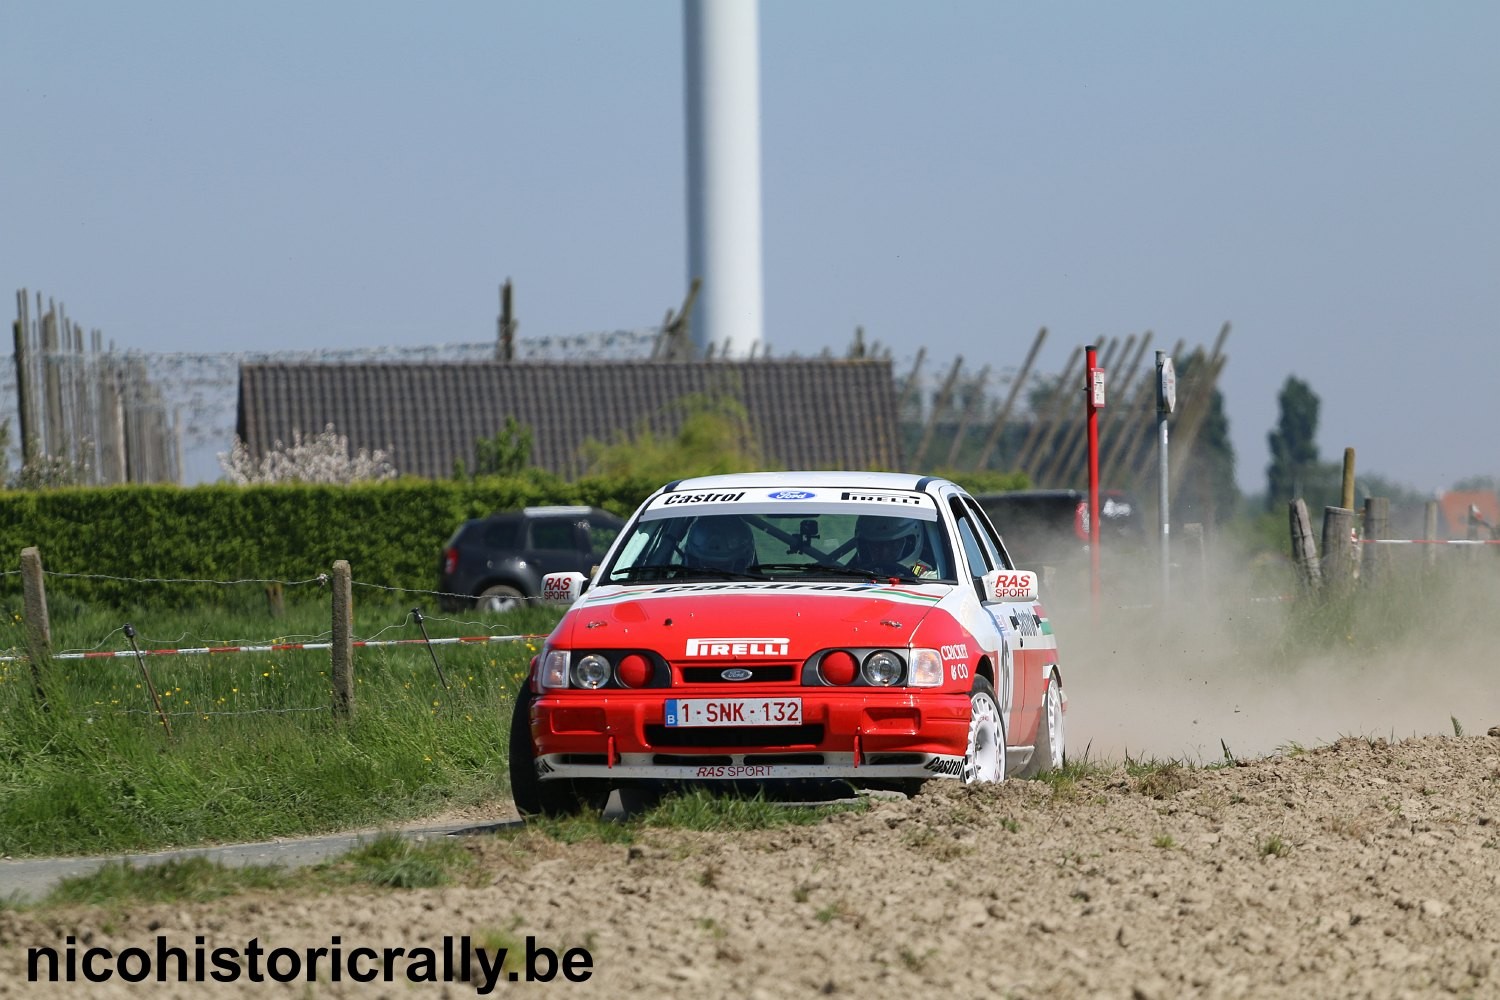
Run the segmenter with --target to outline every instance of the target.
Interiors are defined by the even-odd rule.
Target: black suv
[[[1056,489],[1052,490],[1026,490],[976,495],[975,499],[1001,534],[1016,565],[1022,568],[1040,570],[1046,566],[1068,566],[1086,557],[1089,543],[1088,494],[1081,490]],[[1120,548],[1133,552],[1145,542],[1144,519],[1140,506],[1125,494],[1115,490],[1101,491],[1101,553],[1111,553]]]
[[[548,506],[501,512],[464,522],[447,542],[439,562],[437,590],[441,592],[440,605],[449,612],[468,606],[498,612],[513,609],[524,598],[539,598],[542,578],[546,573],[575,571],[587,574],[598,564],[624,525],[624,520],[602,509],[577,506]]]

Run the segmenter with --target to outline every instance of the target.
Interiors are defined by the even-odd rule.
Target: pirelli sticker
[[[926,506],[930,501],[924,494],[912,493],[893,493],[854,491],[841,491],[840,499],[847,502],[876,503],[889,504],[896,507],[905,506]]]

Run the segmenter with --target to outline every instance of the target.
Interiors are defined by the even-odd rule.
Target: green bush
[[[23,547],[38,546],[48,574],[49,600],[125,608],[142,605],[227,605],[247,590],[212,584],[143,583],[139,580],[309,580],[329,571],[334,560],[348,560],[357,583],[425,591],[434,588],[441,547],[461,521],[497,510],[535,504],[582,504],[627,514],[660,483],[625,477],[584,479],[570,484],[540,471],[459,482],[409,479],[347,485],[278,484],[241,487],[221,484],[188,487],[141,485],[0,492],[0,549],[13,567]],[[19,575],[0,576],[0,596],[15,602],[20,594]]]
[[[457,481],[410,479],[342,485],[312,484],[75,487],[41,491],[0,491],[0,557],[16,567],[22,548],[38,546],[48,577],[48,597],[55,614],[103,608],[220,606],[241,607],[265,601],[259,585],[225,586],[226,581],[310,581],[329,571],[335,560],[348,560],[356,584],[415,591],[433,590],[441,548],[460,522],[495,511],[536,504],[574,504],[601,507],[625,516],[671,476],[645,466],[566,482],[542,470]],[[980,473],[955,476],[974,491],[1025,487],[1025,476]],[[21,586],[18,573],[0,574],[0,599],[18,606]]]

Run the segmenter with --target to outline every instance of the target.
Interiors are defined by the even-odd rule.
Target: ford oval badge
[[[815,497],[815,493],[802,490],[778,490],[768,494],[770,499],[783,500],[795,500],[810,499]]]
[[[735,667],[726,669],[721,672],[721,676],[728,681],[742,681],[750,679],[753,676],[751,671],[744,668]]]

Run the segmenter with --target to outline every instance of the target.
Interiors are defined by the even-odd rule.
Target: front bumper
[[[541,695],[533,702],[530,719],[539,779],[674,780],[784,780],[841,778],[868,782],[961,776],[971,708],[967,694],[921,689],[745,687],[734,690],[734,697],[801,698],[803,718],[798,726],[665,727],[665,697],[724,698],[723,687],[710,691],[687,689],[583,692],[572,690]]]

